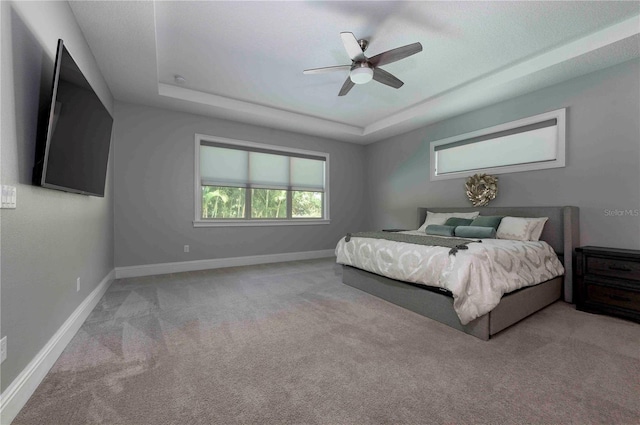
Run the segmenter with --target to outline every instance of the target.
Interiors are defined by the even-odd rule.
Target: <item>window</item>
[[[565,108],[524,119],[461,135],[434,142],[430,144],[431,180],[438,180],[463,177],[479,172],[495,174],[563,167],[565,166]]]
[[[307,224],[325,224],[329,222],[329,204],[328,177],[329,155],[325,153],[301,150],[201,135],[196,135],[195,182],[196,189],[195,226],[203,226]]]

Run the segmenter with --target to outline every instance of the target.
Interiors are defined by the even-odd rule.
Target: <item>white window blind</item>
[[[501,173],[544,169],[564,166],[565,138],[565,110],[561,109],[525,119],[435,142],[431,146],[431,179],[435,180],[465,176],[476,172]]]
[[[528,130],[485,140],[466,141],[460,144],[443,145],[440,149],[436,148],[437,156],[437,173],[440,174],[488,168],[555,160],[556,158],[557,126],[555,120],[547,127]]]
[[[200,167],[201,181],[203,185],[218,185],[225,186],[244,187],[248,180],[248,176],[249,152],[240,150],[228,149],[218,147],[202,146],[200,150]]]
[[[253,187],[262,187],[287,189],[289,185],[289,157],[280,155],[253,152],[249,152],[249,176],[248,183]]]
[[[222,147],[217,144],[213,146],[203,142],[200,147],[200,173],[202,185],[214,185],[240,187],[265,188],[316,191],[325,191],[325,158],[306,155],[293,156],[292,154],[273,153],[264,151],[240,149],[233,147]]]
[[[291,185],[294,190],[299,190],[320,191],[324,190],[325,172],[325,166],[324,161],[320,161],[311,159],[291,157]]]

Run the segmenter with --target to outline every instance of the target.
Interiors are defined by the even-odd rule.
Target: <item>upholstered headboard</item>
[[[493,215],[523,217],[548,217],[540,239],[548,243],[558,255],[565,267],[564,288],[564,301],[573,302],[573,277],[575,248],[580,245],[579,219],[579,207],[564,206],[566,207],[481,207],[475,208],[463,207],[441,208],[422,207],[418,208],[418,228],[425,220],[427,210],[434,212],[466,212],[479,211],[481,215]]]

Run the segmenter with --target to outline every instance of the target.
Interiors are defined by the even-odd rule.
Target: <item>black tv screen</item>
[[[59,40],[57,50],[50,101],[46,99],[40,122],[33,178],[34,183],[43,187],[77,193],[103,197],[104,193],[113,119],[65,47],[62,40]]]

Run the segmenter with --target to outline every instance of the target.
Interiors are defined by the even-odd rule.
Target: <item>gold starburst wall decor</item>
[[[498,191],[497,184],[498,178],[494,176],[485,174],[475,174],[475,175],[468,177],[465,186],[467,195],[469,199],[475,207],[486,206],[491,200],[495,199]]]

